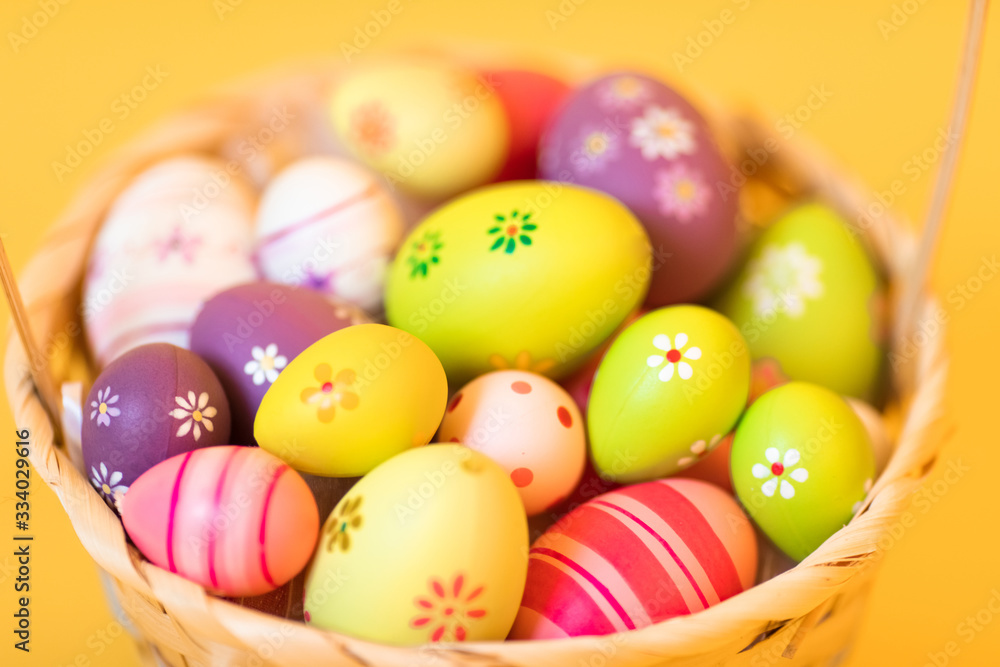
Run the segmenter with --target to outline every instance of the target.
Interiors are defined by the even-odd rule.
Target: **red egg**
[[[738,192],[731,182],[733,172],[718,148],[703,117],[683,96],[660,81],[634,72],[619,72],[599,79],[575,91],[562,106],[545,133],[540,145],[539,168],[541,178],[574,183],[606,192],[624,203],[642,222],[651,239],[654,252],[654,271],[645,304],[649,307],[695,301],[707,295],[728,273],[736,256]]]
[[[150,469],[136,480],[123,501],[122,518],[128,535],[144,555],[155,564],[221,594],[238,597],[265,594],[292,580],[308,563],[318,538],[319,520],[317,506],[309,487],[300,475],[275,456],[255,447],[221,446],[192,451],[169,459]]]
[[[486,79],[494,89],[505,111],[510,131],[510,145],[507,159],[496,181],[531,179],[536,177],[537,154],[539,141],[544,129],[563,101],[571,91],[570,87],[564,82],[542,73],[525,70],[497,70],[484,73]]]
[[[600,496],[569,513],[531,546],[525,593],[510,639],[547,639],[615,633],[640,628],[674,617],[699,611],[728,598],[753,585],[757,562],[757,545],[753,526],[731,495],[710,484],[701,481],[670,479],[629,486]]]

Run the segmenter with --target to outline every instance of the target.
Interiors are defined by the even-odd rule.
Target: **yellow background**
[[[818,140],[876,190],[887,190],[897,178],[906,185],[894,208],[916,221],[926,209],[935,170],[915,174],[906,162],[930,147],[947,121],[965,15],[965,2],[862,0],[819,4],[784,0],[713,0],[705,2],[606,0],[471,2],[464,0],[401,0],[403,9],[371,44],[372,52],[442,35],[550,46],[656,67],[730,101],[749,101],[778,116],[795,110],[816,86],[825,86],[833,96],[803,124],[802,134]],[[0,5],[2,86],[0,181],[3,185],[2,233],[17,269],[35,249],[43,230],[105,156],[157,119],[232,77],[301,56],[339,55],[339,45],[389,0],[324,2],[245,0],[188,0],[160,3],[6,0]],[[995,665],[1000,654],[1000,619],[968,633],[959,624],[985,607],[1000,585],[997,483],[1000,455],[996,434],[1000,281],[988,281],[960,307],[955,294],[1000,247],[996,153],[1000,145],[1000,17],[993,13],[970,132],[931,279],[950,313],[947,341],[952,360],[948,389],[948,412],[958,429],[942,456],[972,469],[925,508],[886,557],[850,665],[922,665],[953,640],[959,650],[953,665]],[[129,638],[105,641],[100,632],[115,634],[93,565],[78,543],[54,496],[40,484],[33,485],[34,555],[32,577],[33,650],[28,659],[13,650],[9,611],[14,609],[10,564],[13,423],[4,409],[0,452],[0,663],[7,665],[131,665],[137,658]],[[114,100],[140,82],[147,66],[160,67],[168,76],[63,183],[56,179],[51,164],[110,112]],[[672,57],[727,7],[735,18],[681,74]],[[9,37],[46,4],[59,9],[15,54]],[[884,35],[880,29],[904,3],[913,14],[897,14],[898,30]]]

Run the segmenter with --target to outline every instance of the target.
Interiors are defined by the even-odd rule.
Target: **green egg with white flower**
[[[876,391],[883,355],[885,289],[856,231],[843,218],[827,206],[813,203],[800,206],[783,215],[763,232],[751,248],[745,266],[719,300],[717,308],[738,326],[749,346],[753,360],[770,359],[777,363],[786,379],[817,383],[843,395],[871,400]]]
[[[681,305],[654,310],[635,321],[615,339],[596,371],[587,414],[591,458],[598,473],[617,482],[627,483],[650,480],[673,474],[697,462],[711,451],[735,425],[746,403],[750,379],[750,358],[745,341],[735,326],[721,314],[701,306]]]
[[[736,431],[731,451],[730,472],[737,497],[761,530],[790,557],[800,562],[851,520],[870,489],[875,475],[873,447],[865,427],[845,399],[830,390],[811,383],[792,382],[767,392],[746,411]]]

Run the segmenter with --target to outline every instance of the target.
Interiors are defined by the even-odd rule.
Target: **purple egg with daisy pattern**
[[[731,183],[731,170],[715,142],[703,117],[684,97],[660,81],[638,73],[618,71],[580,88],[567,100],[546,131],[540,145],[539,172],[542,179],[568,182],[600,190],[617,198],[634,212],[646,228],[654,249],[654,271],[645,305],[650,308],[703,299],[726,277],[737,254],[737,217],[738,193]]]
[[[229,398],[232,412],[232,444],[254,445],[253,422],[263,396],[291,360],[312,344],[330,333],[351,325],[369,321],[366,315],[355,306],[335,300],[311,289],[262,281],[241,284],[217,294],[203,305],[190,330],[190,347],[209,364],[219,378]]]
[[[145,471],[172,456],[206,446],[227,444],[230,436],[230,415],[229,404],[221,383],[206,363],[194,353],[167,343],[153,343],[134,348],[120,356],[107,366],[96,379],[83,406],[82,449],[86,473],[92,484],[109,504],[120,512],[121,500],[133,482]]]

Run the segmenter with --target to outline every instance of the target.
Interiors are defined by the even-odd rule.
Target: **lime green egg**
[[[741,330],[755,359],[773,358],[787,378],[820,384],[844,395],[870,400],[876,390],[882,357],[881,341],[884,322],[884,291],[877,274],[857,236],[838,214],[821,204],[807,204],[790,211],[763,232],[750,251],[746,265],[718,303],[719,307]]]
[[[730,472],[738,499],[765,534],[790,557],[801,561],[834,533],[849,522],[870,489],[875,476],[875,462],[872,444],[864,425],[844,398],[825,388],[810,383],[792,382],[767,392],[748,409],[737,428],[730,457]]]
[[[421,338],[439,357],[453,386],[487,371],[512,368],[536,372],[557,378],[568,374],[599,346],[642,301],[650,280],[651,248],[646,233],[631,212],[616,200],[596,191],[563,184],[524,181],[489,186],[460,197],[429,215],[408,237],[391,266],[387,284],[386,307],[388,322]]]
[[[701,306],[683,305],[653,310],[626,328],[611,345],[594,378],[587,416],[592,460],[600,475],[618,482],[635,482],[667,476],[692,465],[709,453],[734,426],[745,406],[750,384],[750,360],[746,344],[736,327],[722,315]]]

